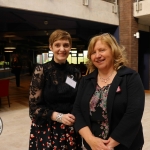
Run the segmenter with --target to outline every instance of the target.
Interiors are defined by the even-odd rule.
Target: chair
[[[8,101],[8,104],[10,108],[9,94],[9,79],[3,79],[5,80],[0,80],[0,105],[1,103],[1,98],[3,97],[7,97]]]

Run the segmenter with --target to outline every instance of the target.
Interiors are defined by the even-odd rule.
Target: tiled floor
[[[143,149],[144,150],[150,150],[150,92],[148,93],[146,93],[146,95],[145,108],[143,117],[142,121],[143,125],[143,129],[145,142]]]
[[[3,131],[1,135],[0,136],[0,150],[28,150],[29,133],[30,127],[30,120],[28,110],[29,112],[28,105],[28,95],[29,85],[31,77],[29,76],[22,76],[21,79],[21,85],[20,87],[16,87],[15,84],[15,80],[10,80],[10,101],[11,105],[9,109],[8,105],[7,100],[6,98],[2,98],[2,105],[0,108],[0,117],[2,118],[3,122]]]
[[[11,105],[10,109],[8,106],[7,99],[6,98],[2,98],[2,105],[0,108],[0,117],[2,118],[3,122],[3,131],[1,135],[0,136],[0,150],[28,150],[29,133],[30,127],[30,120],[28,110],[29,112],[28,105],[28,93],[29,85],[31,77],[29,76],[22,76],[21,79],[21,87],[17,87],[16,88],[14,79],[10,80],[10,99]],[[146,93],[146,100],[145,109],[142,121],[143,123],[143,128],[144,132],[145,142],[143,149],[144,150],[150,150],[150,93]]]

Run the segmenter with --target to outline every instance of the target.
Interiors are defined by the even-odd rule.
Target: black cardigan
[[[144,143],[142,127],[141,121],[144,109],[145,97],[144,88],[138,73],[131,69],[126,67],[123,67],[118,70],[116,75],[110,87],[107,99],[107,107],[109,126],[109,133],[107,138],[111,137],[115,140],[120,143],[116,148],[115,146],[115,150],[136,150],[141,147]],[[73,114],[76,116],[75,128],[78,132],[82,127],[88,126],[91,130],[91,126],[89,114],[89,102],[95,90],[97,82],[97,76],[98,72],[96,69],[95,71],[88,75],[82,78],[79,86],[77,95],[73,110]],[[85,147],[89,150],[91,149],[88,144],[84,141],[84,143]],[[118,87],[119,86],[121,90],[118,92],[116,91]]]

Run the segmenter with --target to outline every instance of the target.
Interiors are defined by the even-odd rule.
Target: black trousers
[[[16,86],[19,87],[20,85],[20,72],[16,72],[18,73],[15,73],[16,82]]]

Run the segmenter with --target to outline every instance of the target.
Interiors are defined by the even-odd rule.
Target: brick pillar
[[[138,40],[137,38],[133,36],[138,30],[138,24],[137,19],[133,17],[133,2],[136,0],[120,0],[118,1],[119,5],[119,34],[120,44],[124,46],[126,46],[125,47],[127,51],[128,59],[129,63],[129,67],[130,67],[135,70],[138,71]]]

